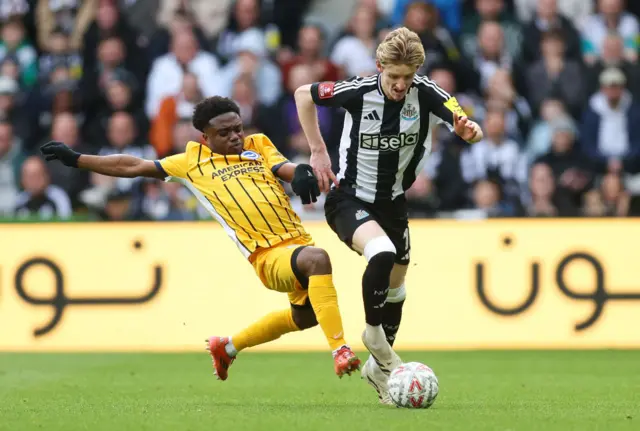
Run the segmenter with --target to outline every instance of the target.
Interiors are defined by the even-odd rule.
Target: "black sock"
[[[387,302],[384,307],[383,312],[383,324],[382,324],[388,343],[393,346],[395,339],[397,333],[399,328],[402,316],[402,309],[405,301],[403,299],[401,302],[393,303]]]
[[[363,299],[365,310],[365,315],[366,323],[373,326],[381,325],[383,321],[383,313],[389,285],[391,271],[394,264],[395,254],[391,252],[382,252],[373,256],[369,261],[362,279],[363,295]]]

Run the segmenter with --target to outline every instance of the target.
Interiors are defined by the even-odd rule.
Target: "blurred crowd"
[[[202,139],[189,120],[194,106],[201,98],[219,94],[233,98],[240,106],[246,133],[263,132],[294,162],[308,162],[309,148],[297,118],[292,91],[307,83],[376,73],[375,48],[390,29],[403,25],[420,34],[428,57],[420,70],[457,98],[466,113],[483,127],[485,139],[471,147],[443,128],[433,130],[433,152],[408,195],[412,217],[495,217],[632,216],[640,214],[640,130],[634,126],[640,124],[640,2],[618,0],[354,0],[348,23],[336,32],[324,23],[332,18],[309,19],[310,0],[0,0],[0,218],[63,219],[82,214],[101,220],[190,220],[206,218],[193,197],[178,184],[140,179],[116,179],[67,168],[57,162],[46,164],[37,152],[40,145],[50,140],[60,140],[80,152],[100,155],[124,153],[154,160],[183,150],[187,141]],[[320,129],[335,159],[344,116],[342,109],[318,108]],[[305,207],[295,197],[291,200],[303,219],[323,219],[322,201]]]

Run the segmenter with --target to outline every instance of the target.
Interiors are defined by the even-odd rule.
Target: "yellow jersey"
[[[311,241],[311,237],[304,229],[298,216],[293,210],[289,199],[275,173],[280,166],[289,161],[276,148],[267,136],[259,133],[245,137],[243,151],[240,155],[223,155],[212,152],[207,146],[191,141],[187,144],[185,152],[156,161],[156,165],[166,176],[165,181],[180,182],[188,188],[208,211],[222,226],[244,255],[251,260],[251,256],[260,249],[269,248],[289,239],[298,238]]]

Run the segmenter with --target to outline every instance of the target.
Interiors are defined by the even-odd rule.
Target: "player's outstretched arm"
[[[157,169],[154,161],[143,159],[128,155],[120,154],[105,156],[98,156],[82,154],[73,150],[63,143],[55,141],[52,141],[43,145],[40,149],[46,161],[59,160],[66,166],[77,168],[84,169],[104,175],[115,177],[131,178],[138,177],[146,177],[163,179],[165,175]]]
[[[295,93],[295,100],[300,123],[304,133],[309,143],[311,151],[310,163],[317,175],[320,188],[323,192],[328,192],[332,181],[337,186],[338,182],[331,168],[331,160],[325,143],[320,132],[317,114],[317,110],[311,92],[311,85],[305,85],[298,88]]]

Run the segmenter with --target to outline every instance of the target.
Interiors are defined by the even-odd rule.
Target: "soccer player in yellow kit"
[[[335,373],[340,377],[359,369],[360,361],[346,343],[332,275],[331,261],[325,250],[316,247],[293,209],[279,179],[292,183],[294,190],[305,200],[315,199],[319,193],[316,179],[310,165],[296,165],[288,161],[264,134],[256,134],[245,137],[238,106],[229,98],[214,97],[203,100],[195,107],[193,119],[194,127],[202,132],[207,145],[191,141],[187,144],[185,152],[155,161],[124,155],[95,156],[77,153],[62,143],[53,141],[42,146],[41,151],[47,161],[58,159],[65,165],[116,177],[148,177],[183,183],[218,222],[252,265],[261,281],[269,289],[288,294],[290,308],[270,313],[231,337],[209,337],[207,347],[212,357],[214,369],[219,379],[226,381],[229,367],[240,350],[275,340],[285,333],[311,328],[319,323],[333,352]]]

